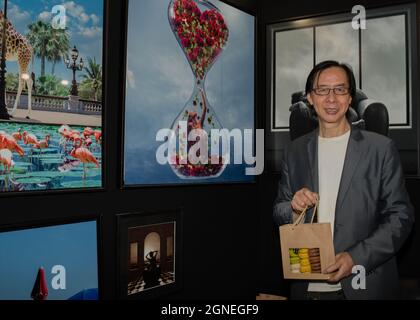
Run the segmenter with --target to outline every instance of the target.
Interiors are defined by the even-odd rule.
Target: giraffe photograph
[[[80,0],[74,1],[52,0],[34,1],[20,0],[6,1],[0,3],[0,57],[4,50],[5,66],[5,110],[0,110],[0,192],[13,192],[102,187],[102,130],[103,96],[102,92],[103,74],[102,70],[104,27],[104,0]]]

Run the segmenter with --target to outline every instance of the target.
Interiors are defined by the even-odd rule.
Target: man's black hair
[[[329,68],[334,67],[338,67],[342,69],[346,72],[348,80],[349,86],[349,91],[352,98],[354,98],[356,91],[356,83],[353,71],[351,67],[348,64],[339,62],[334,60],[327,60],[317,64],[311,71],[307,79],[305,89],[305,93],[308,94],[314,89],[314,82],[318,79],[321,72]]]

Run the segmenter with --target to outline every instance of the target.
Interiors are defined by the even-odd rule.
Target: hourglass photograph
[[[145,0],[128,2],[127,48],[124,114],[124,139],[123,186],[171,184],[253,182],[255,177],[246,174],[250,157],[255,156],[254,117],[254,39],[255,17],[219,0]]]
[[[71,1],[55,0],[35,1],[19,0],[9,1],[5,0],[0,5],[0,193],[13,192],[102,187],[102,82],[103,26],[104,0],[83,0]]]

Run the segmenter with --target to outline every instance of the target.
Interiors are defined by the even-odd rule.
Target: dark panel
[[[273,223],[272,214],[273,203],[277,193],[277,187],[280,175],[276,174],[269,175],[263,175],[264,187],[260,186],[258,195],[260,200],[259,206],[260,218],[260,225],[259,229],[260,239],[260,287],[259,292],[284,296],[288,296],[288,282],[283,279],[283,273],[281,259],[279,232],[278,227]]]
[[[414,225],[411,233],[409,237],[404,245],[401,250],[398,257],[399,263],[399,270],[402,277],[415,278],[413,277],[420,278],[420,257],[418,253],[420,252],[420,225],[419,221],[420,217],[420,200],[418,196],[418,191],[420,187],[420,179],[416,178],[407,178],[406,183],[409,194],[410,195],[410,199],[415,209],[416,221]]]
[[[256,15],[259,3],[258,5],[257,0],[220,0],[235,7],[242,10],[254,15]]]

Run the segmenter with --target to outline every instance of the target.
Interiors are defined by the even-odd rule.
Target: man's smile
[[[338,113],[339,109],[337,108],[324,108],[325,112],[329,115],[334,115]]]

